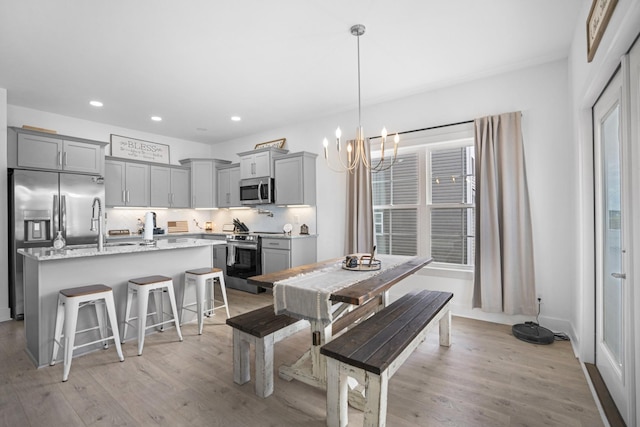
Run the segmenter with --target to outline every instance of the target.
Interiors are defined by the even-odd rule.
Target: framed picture
[[[170,163],[170,149],[169,145],[151,142],[123,136],[111,134],[110,138],[111,146],[111,156],[124,158],[128,159],[168,164]]]
[[[254,149],[270,147],[280,148],[284,148],[285,142],[286,142],[286,138],[282,138],[276,140],[259,143],[255,145]]]
[[[595,55],[596,51],[615,8],[618,0],[593,0],[586,24],[587,36],[587,56],[588,62],[592,61]]]

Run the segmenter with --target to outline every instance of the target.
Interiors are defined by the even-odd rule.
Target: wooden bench
[[[321,354],[327,356],[327,426],[346,426],[348,422],[348,377],[355,378],[365,389],[364,426],[384,426],[386,421],[388,380],[412,353],[415,348],[424,341],[429,330],[438,322],[441,346],[450,346],[450,310],[449,303],[454,294],[447,292],[425,291],[406,294],[395,302],[322,347]]]
[[[298,319],[285,315],[275,315],[274,306],[271,305],[227,319],[226,323],[233,328],[233,375],[235,384],[244,384],[250,380],[250,345],[253,344],[255,349],[255,393],[262,398],[268,397],[273,391],[273,366],[274,344],[291,335],[301,330],[309,327],[308,321]]]

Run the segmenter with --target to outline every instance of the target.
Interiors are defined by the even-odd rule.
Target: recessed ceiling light
[[[233,121],[237,121],[235,122],[241,121],[241,117],[237,116],[232,116],[231,119]]]
[[[95,100],[91,100],[93,101],[90,101],[90,105],[96,107],[102,107],[103,105],[103,103],[99,101]]]
[[[151,116],[151,120],[158,122],[162,121],[162,118],[158,116]]]

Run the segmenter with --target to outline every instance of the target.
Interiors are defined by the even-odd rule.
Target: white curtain
[[[475,119],[476,187],[476,240],[473,307],[479,307],[484,311],[531,315],[536,314],[534,266],[531,221],[526,176],[520,112],[515,112]]]
[[[371,170],[359,164],[352,172],[347,172],[347,202],[346,223],[345,254],[360,253],[370,253],[374,244],[372,187]],[[365,140],[364,146],[366,151],[367,158],[370,159],[369,141]]]

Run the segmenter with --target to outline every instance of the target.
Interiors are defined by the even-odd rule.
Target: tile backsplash
[[[292,235],[299,234],[301,225],[306,223],[311,234],[317,234],[316,207],[280,207],[273,205],[262,205],[258,208],[239,209],[200,210],[190,209],[120,209],[110,208],[106,209],[106,230],[121,229],[127,229],[133,234],[137,234],[138,225],[138,219],[144,222],[146,212],[152,211],[156,213],[156,226],[167,230],[167,221],[188,221],[189,232],[195,232],[204,231],[206,221],[214,222],[213,232],[221,232],[224,224],[232,224],[234,217],[246,224],[251,231],[265,231],[280,232],[285,224],[289,223],[293,226]]]

